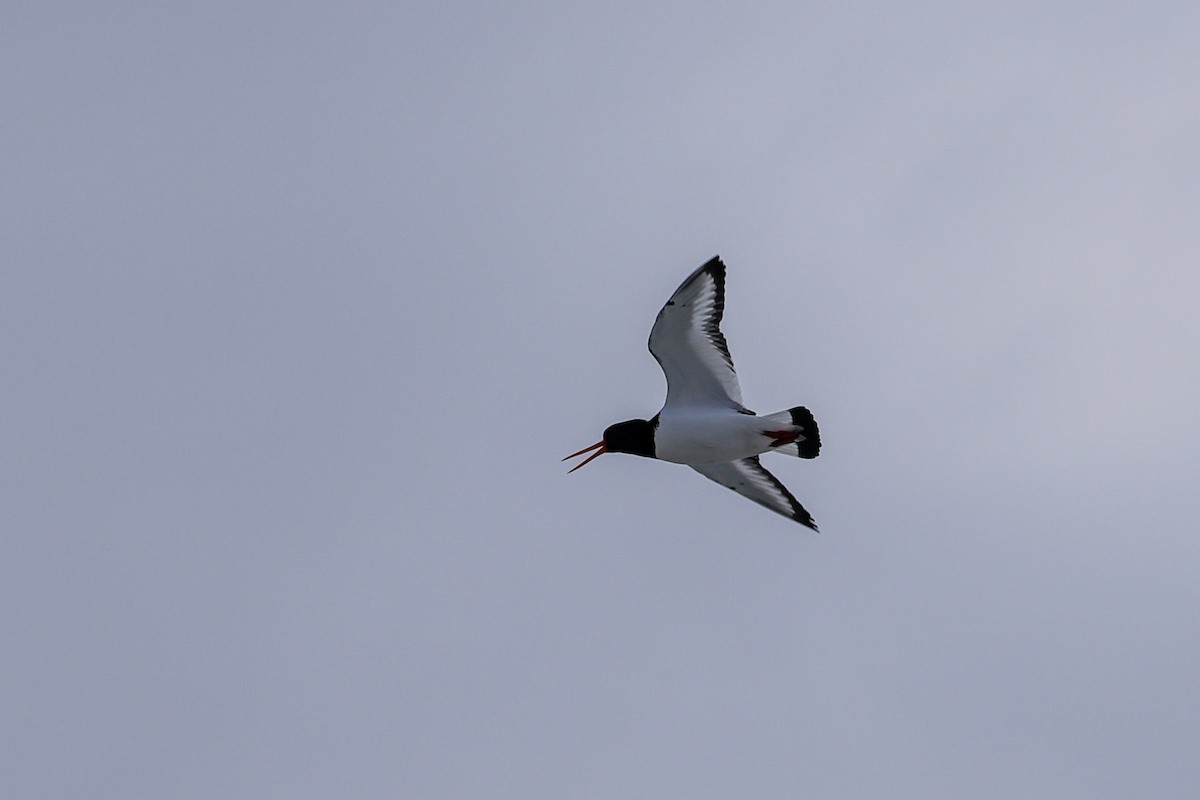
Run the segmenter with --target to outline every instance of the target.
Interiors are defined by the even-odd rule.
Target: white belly
[[[769,449],[771,439],[762,433],[766,423],[755,416],[722,410],[714,411],[661,414],[655,437],[655,455],[658,459],[683,464],[700,464],[733,461],[760,454]]]

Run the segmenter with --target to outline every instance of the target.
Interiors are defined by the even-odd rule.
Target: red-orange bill
[[[563,461],[583,454],[593,450],[598,450],[567,472],[569,474],[584,466],[593,460],[606,452],[605,442],[602,441],[591,446],[582,449],[563,458]]]

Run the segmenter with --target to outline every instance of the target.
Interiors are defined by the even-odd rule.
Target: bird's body
[[[764,423],[758,416],[719,408],[686,408],[661,411],[655,437],[657,458],[678,464],[691,465],[727,462],[759,455],[769,450],[771,439],[763,435]]]
[[[663,409],[649,420],[630,420],[610,426],[599,443],[566,458],[597,450],[573,469],[577,469],[605,452],[622,452],[687,465],[707,477],[776,512],[816,530],[812,517],[780,482],[761,465],[758,456],[769,451],[813,459],[820,451],[820,437],[816,422],[806,408],[800,406],[761,417],[745,407],[729,350],[720,328],[724,305],[725,266],[716,256],[686,279],[659,313],[651,332],[648,347],[663,369],[669,387]]]

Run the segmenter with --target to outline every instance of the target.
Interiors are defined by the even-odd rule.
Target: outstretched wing
[[[812,517],[780,481],[760,464],[759,458],[755,456],[736,461],[707,464],[691,465],[693,469],[708,478],[739,493],[745,497],[816,531],[817,527]]]
[[[719,327],[723,316],[724,302],[725,265],[716,255],[685,280],[658,314],[649,338],[649,350],[659,363],[667,380],[667,396],[664,409],[690,407],[716,407],[743,410],[741,390],[725,338]]]

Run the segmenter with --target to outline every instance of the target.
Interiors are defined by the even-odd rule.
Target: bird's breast
[[[769,447],[770,439],[762,435],[763,422],[754,416],[723,410],[718,412],[706,412],[662,414],[655,435],[655,454],[658,459],[684,464],[718,463],[738,460],[762,453]]]

